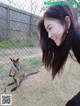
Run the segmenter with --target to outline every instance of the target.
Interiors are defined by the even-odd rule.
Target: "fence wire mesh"
[[[41,50],[39,46],[39,37],[37,33],[37,24],[39,19],[42,15],[46,9],[47,6],[44,5],[44,1],[51,2],[58,1],[60,0],[0,0],[0,73],[3,72],[7,72],[5,71],[9,70],[10,62],[9,58],[20,58],[22,64],[28,68],[34,68],[35,66],[35,69],[42,65],[41,56]],[[70,1],[71,0],[66,0],[68,1]]]
[[[0,0],[0,73],[1,73],[5,74],[7,70],[8,71],[9,71],[10,65],[10,59],[8,58],[15,58],[13,59],[20,58],[21,65],[22,64],[27,68],[33,68],[37,69],[38,67],[42,65],[41,56],[41,51],[39,45],[39,36],[37,34],[37,23],[40,17],[42,10],[42,5],[45,5],[39,0]]]

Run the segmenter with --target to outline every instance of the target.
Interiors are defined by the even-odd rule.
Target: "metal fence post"
[[[7,8],[7,12],[6,25],[6,35],[9,41],[10,37],[10,10],[8,6]]]

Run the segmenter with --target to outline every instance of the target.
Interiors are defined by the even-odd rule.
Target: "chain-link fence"
[[[70,98],[77,92],[80,87],[79,80],[80,75],[79,72],[80,70],[78,64],[70,59],[69,60],[64,68],[64,71],[63,76],[61,76],[58,80],[58,76],[54,81],[51,81],[51,74],[47,73],[42,65],[42,52],[39,43],[39,36],[37,33],[37,24],[39,20],[40,16],[42,16],[45,11],[49,5],[45,5],[44,2],[55,2],[60,0],[0,0],[0,95],[2,97],[1,95],[10,94],[12,98],[12,105],[10,106],[65,106],[65,105]],[[12,67],[13,70],[21,71],[21,78],[19,75],[17,81],[17,83],[10,85],[12,86],[6,86],[11,84],[8,84],[13,82],[13,81],[12,77],[9,77],[9,73],[11,64],[11,59],[9,58],[13,58],[15,59],[20,58],[20,62],[23,66],[23,68],[18,66],[14,65],[16,67]],[[25,69],[26,73],[25,72],[25,76],[28,71],[27,77],[31,74],[29,73],[39,72],[39,74],[34,75],[26,78],[21,85],[16,91],[12,93],[10,92],[12,88],[16,86],[18,84],[19,86],[19,83],[22,78],[24,70],[22,69]],[[6,106],[6,101],[9,105],[10,100],[10,96],[5,96],[2,101]],[[77,11],[78,16],[80,16],[80,3],[75,6],[74,6]],[[68,2],[79,1],[77,0],[61,0],[64,1],[70,1]],[[13,78],[17,77],[13,71],[14,76]],[[72,51],[70,53],[73,55]],[[76,58],[71,57],[74,59]],[[77,74],[76,72],[77,69]]]
[[[34,67],[36,68],[42,64],[41,59],[41,50],[39,46],[39,37],[37,33],[37,24],[40,17],[46,9],[47,6],[45,5],[44,4],[45,1],[51,2],[58,1],[60,0],[0,0],[0,72],[6,71],[9,67],[10,62],[9,58],[17,58],[19,57],[23,65],[24,65],[28,68]],[[79,8],[77,8],[79,15]],[[70,1],[71,0],[66,0],[68,1]],[[76,0],[72,0],[74,1]]]
[[[42,2],[40,2],[36,0],[1,0],[0,5],[0,73],[5,73],[9,70],[10,62],[9,58],[20,58],[20,62],[27,68],[37,68],[42,64],[41,59],[41,51],[39,45],[39,36],[37,34],[37,23],[39,19],[41,14],[40,14],[42,10],[41,11],[42,4],[43,6]]]

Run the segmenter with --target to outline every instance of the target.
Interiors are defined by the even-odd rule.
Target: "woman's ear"
[[[65,16],[65,20],[68,25],[68,30],[71,24],[71,21],[69,16]]]

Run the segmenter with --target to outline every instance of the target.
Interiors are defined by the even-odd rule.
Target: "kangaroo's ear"
[[[19,58],[17,58],[16,61],[19,61]]]
[[[12,60],[14,59],[10,58],[11,61],[14,61]]]

